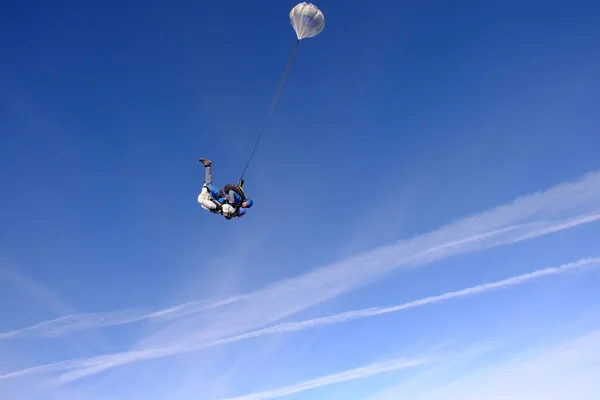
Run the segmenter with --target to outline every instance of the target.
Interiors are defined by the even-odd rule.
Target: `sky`
[[[344,400],[597,399],[600,370],[600,168],[600,74],[600,3],[569,1],[354,1],[319,0],[327,24],[319,36],[301,41],[270,121],[266,116],[297,38],[287,16],[296,1],[222,2],[162,1],[46,2],[30,0],[3,5],[0,38],[0,398],[24,400],[266,400]],[[236,183],[264,126],[266,131],[245,175],[245,190],[256,202],[244,218],[228,221],[201,208],[197,200],[205,176],[199,157],[212,159],[215,184]]]

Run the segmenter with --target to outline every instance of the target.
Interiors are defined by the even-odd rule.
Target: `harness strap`
[[[246,199],[245,193],[241,187],[230,184],[227,184],[226,186],[225,184],[224,191],[227,193],[231,190],[238,194],[240,196],[241,200],[240,204],[241,203],[244,202]]]
[[[213,204],[217,205],[216,206],[215,210],[209,210],[213,213],[218,214],[222,213],[222,205],[217,201],[211,198],[210,200]]]

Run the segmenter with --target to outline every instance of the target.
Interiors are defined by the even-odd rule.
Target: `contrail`
[[[164,309],[153,311],[139,309],[108,312],[74,314],[38,323],[27,327],[5,332],[0,332],[0,340],[34,337],[54,338],[76,332],[138,322],[146,320],[167,320],[185,317],[213,308],[224,306],[241,300],[244,296],[237,296],[218,301],[210,301],[206,300],[189,302]]]
[[[341,313],[330,316],[312,319],[298,322],[284,323],[265,329],[249,333],[232,338],[223,340],[223,342],[230,341],[235,341],[252,337],[289,332],[294,332],[307,329],[336,324],[369,317],[386,314],[417,307],[439,303],[456,298],[470,296],[487,292],[494,289],[498,289],[506,287],[519,285],[534,279],[552,275],[563,274],[569,271],[591,267],[596,267],[600,266],[600,257],[596,258],[588,258],[556,267],[552,267],[490,283],[483,284],[464,289],[451,292],[436,296],[432,296],[417,300],[394,306],[386,307],[375,307]]]
[[[130,310],[114,312],[77,314],[70,315],[43,322],[24,328],[0,333],[0,340],[30,337],[43,337],[48,338],[57,337],[67,333],[86,330],[113,325],[125,324],[143,320],[147,317],[142,311]]]
[[[302,382],[298,384],[268,391],[261,392],[235,397],[226,398],[222,400],[263,400],[276,398],[301,392],[312,389],[339,383],[361,379],[380,374],[407,368],[419,366],[431,361],[430,359],[424,358],[412,360],[401,358],[395,360],[373,364],[335,374],[333,374]]]
[[[418,268],[444,259],[539,237],[600,220],[600,171],[595,171],[576,181],[557,185],[549,189],[519,198],[509,203],[451,223],[428,233],[407,239],[316,268],[302,275],[276,282],[250,294],[242,301],[220,310],[219,317],[211,321],[210,329],[200,330],[188,321],[184,324],[175,324],[141,341],[138,348],[151,348],[169,343],[194,342],[206,342],[266,327],[285,318],[319,304],[373,283],[400,269]]]
[[[64,370],[72,368],[81,367],[81,361],[73,360],[67,360],[59,362],[30,368],[28,368],[13,372],[0,376],[0,380],[11,379],[33,374],[52,371],[55,370]]]
[[[171,320],[199,313],[206,310],[223,306],[241,301],[245,298],[249,298],[252,294],[245,294],[213,302],[206,300],[194,301],[155,311],[141,310],[128,310],[109,312],[76,314],[41,322],[28,327],[0,333],[0,340],[32,337],[53,338],[79,331],[101,328],[138,322],[146,320]],[[486,246],[490,247],[515,243],[600,220],[600,213],[594,213],[552,224],[545,224],[540,222],[515,225],[432,247],[421,252],[413,254],[413,261],[417,262],[421,260],[426,262],[428,257],[436,258],[442,250],[451,251],[455,248],[481,242],[493,238],[498,238]],[[532,231],[526,230],[540,225],[542,228]],[[518,233],[525,229],[526,233]]]
[[[547,190],[519,198],[512,202],[449,224],[434,231],[390,245],[381,247],[314,270],[306,274],[274,283],[260,290],[213,302],[207,300],[188,303],[148,313],[139,310],[69,316],[0,334],[0,340],[25,336],[52,337],[86,329],[125,324],[145,320],[171,320],[196,314],[207,309],[226,306],[218,321],[214,321],[214,329],[205,339],[232,335],[271,324],[281,319],[333,298],[377,281],[398,268],[421,266],[450,257],[531,239],[596,221],[600,219],[600,171],[594,171],[576,181],[557,185]],[[198,334],[196,329],[187,334],[182,334],[172,327],[166,332],[174,337],[171,342],[194,339]],[[140,345],[150,347],[156,345],[146,338]]]
[[[0,377],[0,379],[6,379],[17,373],[29,372],[34,373],[55,369],[72,370],[61,375],[56,379],[55,383],[64,383],[76,380],[117,366],[139,361],[199,350],[210,347],[268,335],[294,332],[337,324],[359,319],[381,315],[442,302],[461,297],[465,297],[484,293],[491,290],[520,285],[532,280],[549,276],[562,274],[575,270],[581,270],[600,266],[600,257],[583,259],[556,267],[551,267],[512,277],[499,281],[483,284],[460,290],[450,292],[440,295],[432,296],[390,307],[375,307],[341,313],[329,316],[295,322],[283,323],[270,327],[206,343],[191,342],[165,347],[134,351],[104,356],[96,357],[86,360],[68,364],[62,369],[60,365],[52,364],[34,369],[21,371]]]
[[[317,318],[296,322],[283,323],[267,328],[223,339],[203,345],[202,347],[209,347],[266,335],[293,332],[341,323],[364,318],[381,315],[404,310],[438,303],[457,298],[480,294],[496,289],[523,284],[534,279],[554,275],[563,274],[570,271],[596,267],[600,266],[600,257],[583,259],[556,267],[551,267],[494,282],[483,284],[460,290],[450,292],[440,295],[432,296],[390,307],[374,307],[335,314],[330,316]]]

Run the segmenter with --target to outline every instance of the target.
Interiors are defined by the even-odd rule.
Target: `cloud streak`
[[[462,297],[466,297],[485,293],[489,291],[523,284],[532,280],[588,268],[596,268],[600,266],[600,257],[583,259],[556,267],[551,267],[493,282],[445,293],[441,295],[432,296],[390,307],[375,307],[341,313],[324,317],[295,322],[283,323],[270,327],[206,343],[193,342],[180,344],[173,346],[120,353],[92,358],[87,360],[53,364],[16,372],[0,377],[0,379],[5,379],[26,374],[59,369],[71,371],[61,375],[54,380],[54,384],[61,384],[76,380],[117,366],[139,361],[199,350],[210,347],[227,344],[243,340],[269,335],[295,332],[347,322],[355,320],[392,313],[408,309],[435,304]]]
[[[459,377],[446,385],[434,386],[435,379],[430,380],[420,387],[410,390],[402,385],[372,397],[373,400],[395,400],[401,398],[409,398],[417,400],[436,400],[441,398],[449,400],[476,399],[502,400],[506,399],[525,400],[534,399],[559,400],[575,398],[579,400],[594,400],[598,398],[598,376],[600,376],[600,331],[596,330],[545,349],[531,349],[505,362],[494,360],[486,365],[481,362],[473,368],[472,372]]]
[[[142,341],[141,347],[154,347],[161,344],[186,341],[213,340],[262,327],[336,297],[373,283],[400,268],[412,268],[422,266],[450,257],[535,238],[600,220],[600,170],[585,176],[577,181],[558,185],[548,190],[520,198],[510,203],[458,221],[426,234],[375,249],[314,270],[303,275],[277,282],[247,295],[240,301],[219,310],[219,318],[212,321],[210,329],[199,333],[198,325],[186,324],[176,324]]]
[[[411,359],[401,358],[395,360],[373,364],[366,366],[306,381],[293,385],[281,388],[235,397],[226,398],[222,400],[263,400],[276,398],[302,392],[308,390],[339,383],[368,378],[375,375],[407,368],[419,366],[431,361],[429,358]]]
[[[325,317],[296,322],[285,323],[223,340],[215,343],[221,344],[265,335],[293,332],[347,322],[354,320],[386,314],[447,301],[456,298],[482,294],[491,290],[520,285],[532,280],[548,276],[562,274],[575,270],[600,266],[600,257],[596,258],[588,258],[556,267],[547,268],[498,281],[479,285],[464,289],[450,292],[441,295],[433,296],[390,307],[375,307],[341,313]]]
[[[155,311],[141,310],[126,310],[109,312],[76,314],[41,322],[28,327],[0,333],[0,340],[34,337],[54,338],[80,331],[96,329],[145,321],[164,321],[181,318],[192,315],[211,309],[230,305],[251,298],[255,293],[250,293],[219,300],[212,301],[206,300],[194,301]],[[570,219],[553,223],[541,222],[515,225],[454,241],[448,242],[412,255],[412,259],[408,261],[427,263],[428,257],[443,258],[439,253],[445,251],[461,251],[461,248],[475,244],[484,247],[492,247],[515,243],[572,228],[600,220],[600,213],[592,213]],[[477,247],[470,251],[478,251]]]
[[[0,340],[34,337],[51,338],[58,337],[68,333],[115,325],[127,324],[145,319],[145,315],[140,311],[133,310],[129,311],[125,311],[98,313],[76,314],[38,323],[34,325],[24,328],[0,333]]]
[[[221,322],[214,327],[212,338],[236,333],[266,325],[335,297],[371,283],[400,267],[422,266],[449,257],[531,239],[600,220],[600,170],[585,175],[577,181],[559,184],[547,190],[516,199],[512,202],[458,221],[431,232],[346,259],[317,269],[309,273],[272,284],[260,290],[217,301],[205,300],[187,303],[148,313],[138,310],[107,313],[74,315],[40,323],[30,327],[0,334],[3,339],[30,336],[52,337],[77,331],[148,320],[170,320],[193,315],[212,308],[225,307],[220,317]],[[175,326],[161,332],[184,341],[185,336]],[[152,338],[148,338],[142,344],[153,346]]]
[[[56,382],[63,383],[82,378],[116,366],[186,352],[266,334],[303,329],[302,324],[329,324],[318,319],[259,329],[283,318],[350,291],[374,282],[396,269],[421,266],[450,257],[523,241],[594,222],[600,220],[600,171],[595,171],[574,182],[558,185],[548,190],[517,199],[511,203],[458,221],[434,231],[337,262],[300,276],[277,282],[259,290],[213,303],[195,302],[153,312],[154,317],[170,318],[203,310],[203,306],[219,307],[219,314],[205,330],[188,319],[182,327],[177,323],[142,341],[136,350],[102,356],[66,364],[66,368],[72,371],[60,376]],[[110,320],[128,323],[128,318]],[[342,314],[334,318],[354,318]],[[106,325],[106,320],[95,327]],[[44,371],[43,366],[35,371]]]
[[[217,301],[210,301],[206,300],[190,302],[155,311],[137,309],[108,312],[74,314],[42,322],[23,328],[0,333],[0,340],[37,337],[46,338],[54,338],[80,331],[102,328],[144,321],[163,321],[186,317],[213,308],[219,307],[239,301],[243,296],[239,296]]]

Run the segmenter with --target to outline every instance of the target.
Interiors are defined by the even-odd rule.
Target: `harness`
[[[211,213],[220,214],[222,210],[222,206],[219,202],[211,198],[209,199],[214,205],[215,203],[216,207],[214,210],[209,210]]]
[[[201,193],[201,195],[204,199],[209,201],[215,205],[217,207],[213,210],[214,209],[208,209],[209,212],[216,214],[221,214],[222,208],[222,206],[217,200],[213,199],[211,194],[209,190],[207,188],[207,192]]]
[[[235,205],[230,204],[235,210],[235,214],[225,218],[230,219],[238,216],[237,212],[243,202],[247,200],[245,193],[242,187],[244,182],[243,179],[236,185],[230,184],[226,184],[223,189],[219,189],[219,193],[221,197],[226,198],[226,194],[230,191],[234,191],[241,199],[240,203]],[[203,197],[213,203],[217,207],[213,210],[208,210],[212,213],[217,214],[223,214],[222,209],[222,204],[218,201],[213,198],[210,191],[203,194]]]
[[[238,211],[241,206],[242,203],[246,201],[247,198],[243,189],[244,180],[242,179],[241,179],[238,184],[239,185],[226,184],[223,190],[226,194],[230,191],[234,191],[237,195],[238,194],[241,199],[241,200],[238,204],[234,205],[231,205],[235,208],[235,213],[232,217],[238,217]]]
[[[231,185],[233,184],[226,184],[223,190],[226,193],[230,191],[233,191],[240,196],[241,199],[240,204],[244,202],[246,198],[245,194],[241,186]]]

